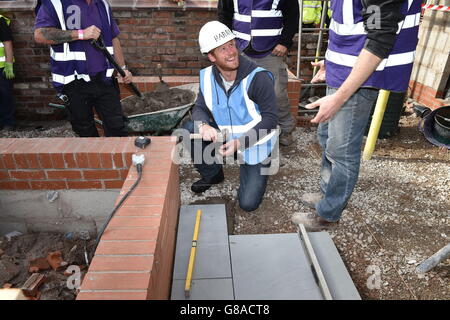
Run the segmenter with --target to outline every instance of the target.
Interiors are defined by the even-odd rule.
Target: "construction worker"
[[[73,131],[81,137],[99,137],[95,124],[93,106],[103,122],[103,128],[106,136],[127,136],[127,135],[117,82],[113,75],[113,67],[103,54],[90,43],[101,35],[108,50],[125,72],[124,82],[129,84],[132,80],[132,75],[126,67],[119,38],[119,29],[112,16],[111,8],[106,0],[38,0],[36,8],[36,17],[34,38],[37,43],[50,45],[50,58],[53,85],[66,101],[66,106],[69,111]]]
[[[13,83],[12,79],[15,77],[13,65],[14,61],[12,38],[12,33],[10,27],[10,19],[0,14],[0,130],[10,131],[15,129],[16,125],[15,110],[15,106],[13,100]]]
[[[313,83],[326,80],[328,95],[308,105],[308,109],[319,107],[318,113],[310,122],[319,123],[318,132],[318,139],[323,151],[320,175],[320,192],[302,195],[301,201],[312,208],[312,212],[296,212],[292,217],[294,223],[303,224],[311,231],[335,226],[340,219],[357,182],[359,171],[362,139],[371,112],[371,108],[377,99],[379,88],[396,92],[403,92],[407,90],[414,60],[415,51],[418,40],[419,19],[421,8],[421,0],[403,0],[399,1],[385,0],[354,0],[350,3],[346,0],[336,0],[332,4],[332,20],[330,26],[329,42],[324,61],[312,64],[320,68],[316,76],[312,79]]]
[[[218,0],[218,20],[230,28],[236,36],[237,47],[244,55],[252,60],[258,65],[271,72],[275,78],[275,89],[279,114],[279,125],[281,129],[281,134],[279,138],[280,144],[286,146],[293,142],[292,133],[296,125],[290,109],[287,91],[288,76],[286,63],[287,53],[292,44],[293,37],[298,32],[299,14],[298,1],[282,0]]]
[[[302,27],[306,28],[310,28],[319,27],[321,19],[322,5],[321,1],[303,1],[303,10],[302,23]]]
[[[276,99],[272,75],[266,70],[257,66],[254,62],[239,54],[237,49],[234,35],[227,26],[217,21],[212,21],[205,24],[199,32],[200,51],[205,54],[213,65],[200,71],[200,90],[192,114],[193,121],[187,122],[184,127],[191,133],[198,132],[201,136],[203,141],[193,140],[191,144],[186,146],[190,149],[195,168],[200,172],[202,178],[194,183],[191,188],[192,192],[200,193],[206,191],[213,185],[224,181],[224,176],[221,162],[216,160],[215,156],[208,147],[211,142],[216,142],[218,138],[218,128],[223,133],[228,132],[225,142],[218,151],[221,157],[240,155],[240,186],[238,190],[239,207],[246,211],[253,211],[259,207],[266,189],[268,177],[264,169],[270,167],[270,157],[277,140],[277,116]]]

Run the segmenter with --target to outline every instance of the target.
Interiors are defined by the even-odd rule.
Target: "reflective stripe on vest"
[[[329,45],[325,55],[327,72],[327,84],[332,87],[338,88],[348,76],[355,63],[360,52],[364,46],[367,38],[367,33],[364,27],[363,19],[361,14],[362,6],[361,0],[334,0],[332,4],[333,15],[330,25]],[[420,0],[409,0],[401,6],[401,11],[405,18],[398,23],[397,38],[393,48],[389,56],[382,61],[376,70],[362,86],[389,90],[397,92],[402,92],[407,89],[412,68],[415,56],[415,50],[417,43],[418,28],[420,19]]]
[[[262,120],[259,108],[248,96],[248,89],[253,78],[256,73],[265,70],[261,68],[256,68],[240,82],[238,86],[234,87],[228,97],[224,91],[216,81],[212,71],[212,67],[204,68],[200,73],[200,87],[207,107],[211,112],[220,130],[228,130],[232,139],[236,139],[251,129]],[[241,152],[244,162],[252,165],[260,163],[268,157],[276,143],[277,135],[276,129],[257,141],[253,146]]]

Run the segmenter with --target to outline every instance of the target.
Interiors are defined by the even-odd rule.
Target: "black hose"
[[[91,260],[92,262],[93,255],[94,255],[101,237],[104,231],[112,218],[116,212],[131,193],[136,187],[140,181],[142,177],[142,169],[143,165],[139,163],[135,165],[138,173],[138,177],[136,181],[132,186],[128,192],[124,195],[120,201],[113,210],[108,218],[108,219],[97,236],[97,237],[94,248],[93,248]]]

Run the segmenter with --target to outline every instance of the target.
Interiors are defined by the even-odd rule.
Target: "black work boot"
[[[210,178],[203,178],[199,180],[192,184],[191,189],[193,192],[197,193],[201,193],[209,189],[213,184],[217,184],[223,182],[224,178],[223,170],[220,170],[219,173],[214,176]]]

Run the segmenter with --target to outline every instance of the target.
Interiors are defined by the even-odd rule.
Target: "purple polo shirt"
[[[81,24],[80,29],[85,29],[90,26],[94,25],[101,29],[101,20],[98,7],[96,6],[102,6],[101,0],[92,0],[90,5],[87,4],[86,0],[72,0],[74,4],[80,6],[81,16]],[[90,75],[94,75],[100,72],[104,72],[108,67],[105,56],[98,50],[94,48],[90,41],[83,41],[86,55],[87,65],[88,71]],[[41,6],[38,11],[35,22],[35,28],[58,27],[59,22],[54,20],[47,12],[43,5]],[[120,32],[114,19],[112,19],[111,29],[112,39],[118,36]]]

